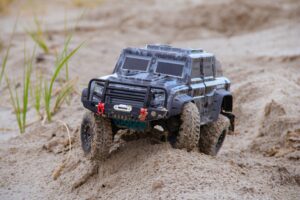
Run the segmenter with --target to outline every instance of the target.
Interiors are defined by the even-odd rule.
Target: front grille
[[[143,107],[146,100],[147,90],[145,87],[133,86],[119,84],[113,83],[115,84],[110,84],[107,86],[105,95],[106,97],[106,102],[112,104],[123,104],[135,106],[139,107]]]

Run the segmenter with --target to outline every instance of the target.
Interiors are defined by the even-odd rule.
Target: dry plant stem
[[[67,131],[69,142],[69,154],[67,159],[69,160],[71,153],[72,148],[72,144],[70,132],[69,128],[67,124],[61,120],[57,120],[57,122],[61,123],[66,129]]]
[[[42,29],[40,21],[39,21],[36,16],[34,19],[34,22],[36,26],[36,31],[32,31],[26,30],[27,33],[32,39],[36,44],[38,46],[44,51],[44,53],[48,54],[49,52],[49,48],[47,44],[45,39],[44,32]]]
[[[68,98],[74,90],[75,87],[78,79],[77,78],[72,80],[71,80],[67,82],[61,87],[59,91],[56,92],[58,93],[57,95],[54,106],[52,113],[53,114],[55,114],[59,109],[65,100],[67,100],[67,96]]]
[[[14,112],[16,116],[17,121],[20,132],[21,132],[22,128],[20,113],[20,105],[19,107],[17,92],[15,95],[17,96],[14,96],[13,92],[11,88],[11,84],[9,79],[5,74],[6,81],[10,96],[10,100],[14,110]]]
[[[69,150],[67,159],[64,160],[54,171],[52,175],[53,179],[56,180],[61,174],[61,173],[66,166],[66,165],[69,161],[71,156],[72,144],[70,132],[69,128],[67,124],[61,120],[57,120],[58,123],[60,123],[66,128],[68,136],[69,144]]]
[[[54,171],[52,175],[52,177],[54,180],[58,180],[57,179],[61,174],[61,173],[66,166],[66,161],[63,161],[62,164],[57,167]]]

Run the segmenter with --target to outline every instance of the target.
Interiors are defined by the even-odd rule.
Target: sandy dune
[[[125,143],[116,143],[109,159],[97,168],[98,174],[91,173],[92,168],[85,159],[81,150],[78,136],[81,119],[84,112],[78,94],[71,100],[71,106],[66,105],[54,117],[54,122],[43,124],[36,120],[34,109],[30,108],[28,119],[32,123],[23,135],[19,135],[15,118],[9,100],[9,93],[4,84],[0,87],[0,199],[296,199],[300,198],[300,36],[300,3],[295,0],[270,0],[258,1],[220,0],[210,3],[206,1],[165,1],[153,0],[141,1],[135,0],[127,1],[107,0],[92,8],[87,8],[78,23],[77,19],[82,13],[82,9],[59,0],[52,1],[45,5],[38,2],[32,8],[20,0],[13,3],[7,13],[0,15],[1,40],[6,46],[18,9],[22,9],[6,72],[17,79],[22,77],[24,39],[28,48],[33,48],[33,44],[24,31],[24,27],[32,25],[33,18],[32,9],[42,18],[49,37],[47,41],[52,50],[63,47],[64,37],[64,17],[67,10],[68,26],[72,28],[76,25],[71,48],[87,39],[86,44],[70,62],[71,77],[79,77],[78,89],[84,88],[90,78],[111,73],[121,48],[128,46],[143,46],[149,43],[167,43],[181,47],[199,47],[215,53],[223,64],[223,74],[231,79],[234,98],[234,112],[237,117],[235,135],[228,135],[221,151],[216,158],[194,152],[172,149],[167,143],[155,143],[150,139],[142,139]],[[53,69],[54,55],[43,55],[39,49],[37,54],[44,57],[44,61],[36,65],[48,75]],[[63,120],[70,128],[73,149],[69,152],[68,137],[65,127],[57,120]],[[80,182],[84,176],[89,177],[86,181]]]

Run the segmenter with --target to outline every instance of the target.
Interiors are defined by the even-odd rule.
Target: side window
[[[203,73],[205,77],[212,77],[214,76],[213,65],[213,57],[207,57],[203,59]]]
[[[192,71],[191,78],[199,78],[201,76],[200,67],[200,61],[193,61],[192,67]]]
[[[216,77],[222,76],[223,75],[222,66],[221,68],[221,64],[216,58],[215,61],[215,71]]]

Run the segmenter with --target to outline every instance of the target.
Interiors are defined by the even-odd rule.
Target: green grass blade
[[[16,113],[17,120],[19,127],[21,133],[24,133],[25,126],[22,122],[21,115],[22,110],[20,106],[20,103],[18,94],[17,89],[15,89],[15,93],[16,105],[17,108]]]
[[[19,100],[16,88],[15,91],[15,96],[14,96],[11,86],[11,84],[7,76],[5,76],[6,81],[10,96],[10,100],[14,110],[14,112],[16,116],[17,123],[20,131],[22,133],[24,132],[23,129],[21,118],[21,114],[20,116],[21,111],[20,104],[19,105]]]
[[[83,44],[82,42],[81,44],[72,51],[66,56],[63,57],[58,64],[54,73],[51,80],[50,85],[50,91],[52,91],[52,89],[54,82],[59,74],[61,70],[65,64],[65,63],[69,61],[72,56],[80,49]],[[65,53],[66,49],[66,47],[64,50]],[[68,45],[68,42],[67,43]]]
[[[36,29],[36,33],[38,36],[42,36],[43,35],[43,31],[42,28],[41,23],[38,19],[36,15],[34,17],[34,22],[36,26],[37,30]]]
[[[28,100],[30,84],[31,81],[32,67],[35,54],[35,50],[34,48],[32,55],[32,56],[29,61],[24,61],[26,62],[25,67],[25,73],[23,85],[23,101],[22,118],[22,123],[25,128],[26,123],[26,119],[28,107]]]
[[[51,94],[49,94],[49,89],[47,81],[45,79],[44,86],[44,101],[46,113],[48,121],[51,121],[51,115],[50,106],[50,102]]]
[[[47,46],[45,39],[44,41],[43,35],[39,35],[38,33],[27,31],[29,30],[25,30],[26,32],[32,39],[46,54],[50,52],[49,51],[48,44]]]
[[[44,99],[46,99],[45,103],[48,105],[45,105],[47,114],[48,121],[51,121],[51,113],[50,109],[51,97],[54,83],[59,74],[61,70],[64,66],[66,62],[70,60],[70,59],[81,47],[84,43],[82,43],[79,45],[72,51],[64,57],[64,56],[61,57],[58,62],[54,73],[51,79],[49,88],[47,92],[47,97]],[[65,47],[62,53],[62,55],[66,52],[68,44],[69,44],[70,40],[69,38],[65,44]]]
[[[34,90],[34,106],[36,111],[38,115],[41,115],[40,111],[41,105],[42,90],[42,86],[43,80],[42,74],[38,74],[36,79],[37,81],[37,83],[35,83]]]

